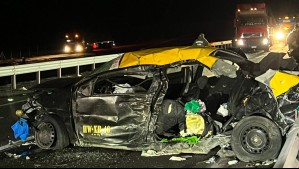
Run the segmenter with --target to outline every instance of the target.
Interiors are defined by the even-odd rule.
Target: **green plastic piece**
[[[189,136],[191,137],[186,137],[172,138],[171,140],[163,139],[160,141],[164,143],[169,142],[188,142],[188,144],[197,144],[199,140],[200,139],[196,136]]]
[[[193,113],[198,113],[200,111],[201,107],[201,106],[197,101],[193,100],[191,100],[191,101],[186,103],[184,109],[185,111],[189,111]]]

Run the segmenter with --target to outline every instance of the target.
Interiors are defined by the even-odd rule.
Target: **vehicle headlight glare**
[[[282,32],[277,32],[275,35],[276,39],[281,40],[285,38],[285,34]]]
[[[71,49],[67,44],[64,48],[64,52],[68,53],[69,51],[70,53]]]
[[[262,45],[267,45],[269,42],[270,41],[266,38],[264,38],[262,42],[264,44]]]
[[[75,47],[76,52],[82,52],[83,50],[83,46],[81,45],[76,45],[76,49]]]
[[[237,42],[238,47],[239,46],[243,46],[244,45],[244,41],[241,39],[240,38]]]

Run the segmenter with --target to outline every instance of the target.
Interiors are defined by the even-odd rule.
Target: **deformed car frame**
[[[243,161],[260,161],[276,158],[280,151],[285,135],[293,123],[296,115],[295,108],[299,105],[298,98],[298,89],[299,78],[289,72],[275,71],[267,72],[256,75],[259,65],[252,62],[232,50],[214,48],[210,47],[199,47],[185,46],[183,47],[169,47],[150,49],[125,53],[101,66],[83,77],[55,79],[35,86],[30,90],[35,90],[35,94],[29,98],[27,103],[22,106],[23,117],[28,119],[29,125],[35,130],[35,139],[38,146],[43,149],[60,149],[72,144],[79,146],[94,146],[119,149],[136,150],[144,150],[150,145],[162,143],[160,138],[179,137],[181,129],[174,124],[185,124],[185,115],[184,104],[193,99],[203,101],[206,105],[206,111],[200,115],[206,120],[201,124],[205,130],[199,137],[209,137],[208,132],[213,135],[222,134],[231,136],[231,147],[238,158]],[[218,115],[217,110],[222,103],[227,103],[228,116]],[[292,83],[282,83],[291,78],[287,81]]]

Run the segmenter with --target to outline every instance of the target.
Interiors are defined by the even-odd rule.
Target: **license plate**
[[[257,46],[253,46],[250,48],[257,48]]]

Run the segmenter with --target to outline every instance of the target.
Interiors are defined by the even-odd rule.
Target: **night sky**
[[[207,39],[212,41],[232,39],[233,33],[233,22],[235,7],[237,3],[256,2],[266,2],[271,7],[273,14],[278,16],[293,13],[299,14],[299,0],[208,0],[206,1],[200,0],[101,0],[8,0],[0,0],[0,19],[1,23],[0,40],[0,50],[17,50],[23,48],[33,48],[38,47],[45,50],[59,48],[63,42],[65,33],[76,31],[83,35],[87,41],[115,40],[118,44],[135,43],[150,40],[192,37],[196,38],[199,33],[205,33]]]

